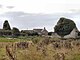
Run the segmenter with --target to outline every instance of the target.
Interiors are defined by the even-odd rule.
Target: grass
[[[76,47],[76,46],[72,49],[74,50],[64,48],[58,49],[55,50],[52,46],[51,44],[43,46],[46,47],[40,50],[38,52],[36,48],[37,44],[38,43],[40,43],[38,42],[45,39],[45,37],[42,37],[38,36],[40,37],[36,36],[32,36],[34,37],[30,36],[28,37],[23,37],[13,38],[9,38],[5,37],[4,39],[4,37],[0,37],[0,60],[10,60],[9,56],[6,54],[6,45],[10,45],[10,49],[14,49],[16,48],[12,47],[12,44],[16,42],[30,41],[31,41],[35,44],[34,45],[29,47],[30,48],[22,49],[18,49],[14,51],[16,52],[12,54],[15,54],[16,58],[16,60],[56,60],[54,58],[55,54],[60,53],[64,53],[65,55],[65,60],[80,60],[80,52],[79,47]],[[61,39],[55,38],[48,38],[52,41],[53,40],[57,40],[57,41]],[[45,55],[42,50],[45,49]],[[13,50],[12,51],[13,53]]]
[[[37,40],[37,41],[41,39],[41,37],[33,36],[35,37],[29,36],[31,37],[23,37],[13,38],[9,38],[5,37],[4,39],[4,37],[0,37],[0,42],[15,42],[28,41]]]

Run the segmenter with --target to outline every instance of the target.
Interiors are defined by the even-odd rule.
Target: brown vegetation
[[[42,40],[38,41],[35,43],[32,42],[32,39],[31,41],[17,42],[0,42],[0,51],[4,53],[0,53],[0,60],[79,60],[80,56],[80,42],[78,38],[78,40],[76,39],[71,39],[65,40],[57,39],[53,38],[55,39],[51,38],[43,38]]]

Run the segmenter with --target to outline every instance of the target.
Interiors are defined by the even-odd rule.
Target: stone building
[[[48,32],[44,26],[44,29],[33,29],[33,31],[38,33],[40,35],[48,35]]]
[[[21,32],[26,35],[29,33],[38,33],[38,35],[48,35],[48,32],[44,26],[44,29],[39,29],[27,30],[22,30]]]

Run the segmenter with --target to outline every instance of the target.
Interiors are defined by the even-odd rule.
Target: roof
[[[45,27],[44,28],[41,32],[45,32],[44,33],[48,32]]]
[[[35,31],[31,30],[23,30],[20,32],[29,33],[33,33]]]
[[[49,32],[45,29],[45,26],[44,29],[39,29],[27,30],[23,30],[20,32],[25,33],[30,33],[37,32],[39,34],[45,33],[44,34]]]
[[[44,29],[34,29],[32,30],[36,32],[40,32]]]

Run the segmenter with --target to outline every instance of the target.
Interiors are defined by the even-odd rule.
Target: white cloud
[[[61,13],[70,12],[69,10],[74,9],[78,9],[76,10],[80,9],[80,0],[0,0],[0,4],[4,5],[5,6],[15,6],[15,8],[11,10],[9,9],[5,9],[7,8],[2,9],[3,11],[1,12],[10,11],[21,11],[29,13],[48,13],[46,14],[53,13],[57,13],[55,12],[59,13],[57,12]],[[0,9],[0,11],[1,11],[1,10]]]
[[[17,26],[21,29],[24,29],[26,25],[26,28],[29,28],[27,27],[32,28],[36,27],[40,26],[38,27],[42,27],[46,26],[48,29],[52,29],[55,24],[57,24],[54,22],[58,22],[55,20],[57,20],[61,17],[63,16],[69,18],[70,18],[75,21],[79,29],[80,27],[78,26],[80,26],[79,22],[79,18],[78,18],[80,15],[80,0],[0,0],[0,5],[2,5],[2,8],[0,8],[0,15],[1,13],[0,17],[1,15],[0,19],[1,17],[0,21],[4,21],[4,19],[9,19],[9,22],[10,20],[12,26]],[[14,8],[10,9],[7,8],[7,6],[14,6]],[[10,12],[12,13],[7,13],[7,15],[6,12]],[[29,14],[24,14],[26,13],[31,13]],[[48,15],[43,15],[45,14],[50,14]],[[3,14],[4,12],[5,14]],[[15,20],[15,24],[14,22]],[[45,25],[43,25],[44,23]],[[23,25],[20,25],[21,24]]]

